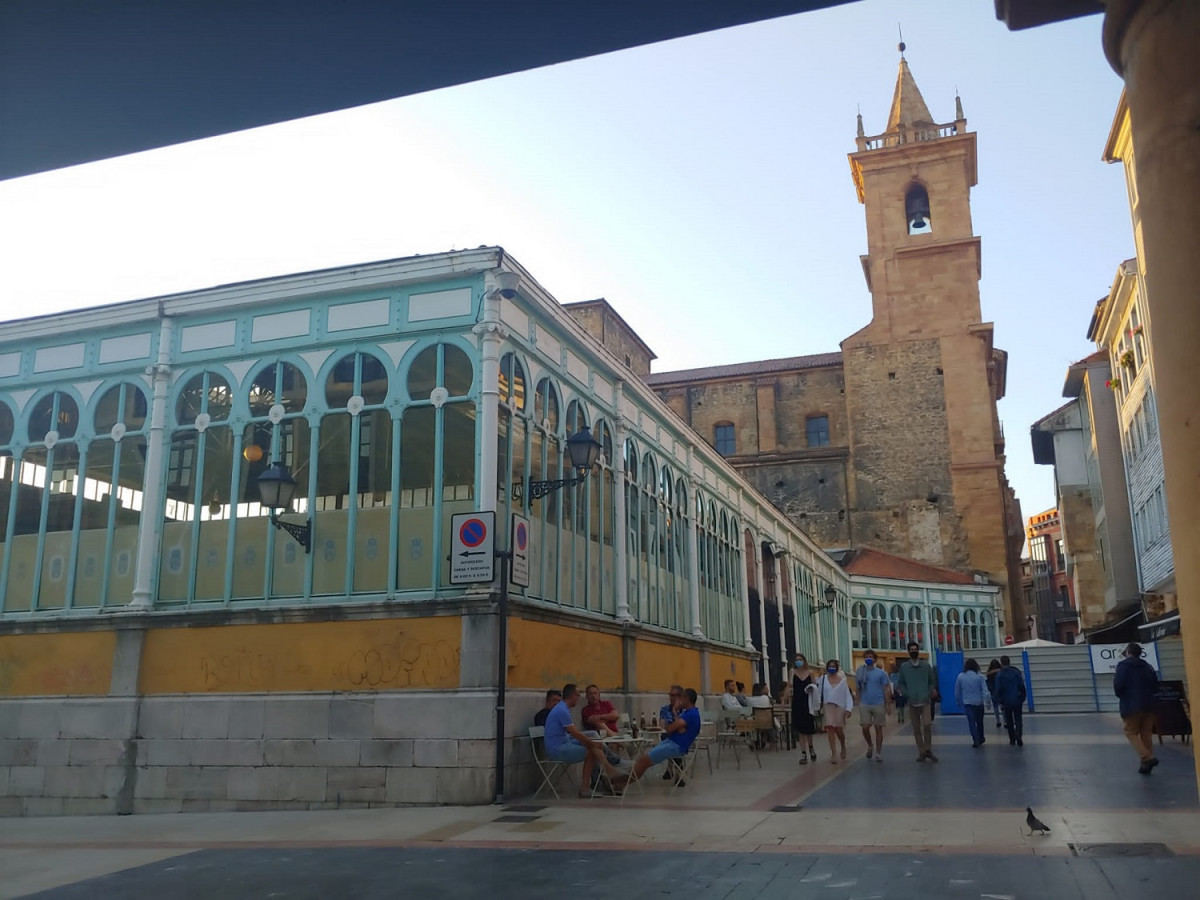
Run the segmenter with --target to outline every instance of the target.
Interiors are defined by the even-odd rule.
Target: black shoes
[[[1023,739],[1019,737],[1016,740],[1016,745],[1019,747],[1023,747]]]
[[[1138,770],[1139,774],[1148,775],[1152,772],[1153,768],[1159,764],[1159,760],[1155,757],[1152,757],[1141,764]]]

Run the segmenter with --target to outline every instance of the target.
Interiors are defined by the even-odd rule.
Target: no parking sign
[[[450,584],[489,583],[494,580],[494,535],[495,513],[491,511],[453,514],[451,527],[452,543],[450,562]]]

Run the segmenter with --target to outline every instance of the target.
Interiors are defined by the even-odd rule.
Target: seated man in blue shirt
[[[683,691],[683,703],[674,720],[666,726],[663,740],[638,758],[629,775],[614,781],[614,787],[619,788],[623,787],[630,781],[639,779],[650,766],[672,759],[677,759],[685,756],[699,733],[701,726],[700,712],[695,705],[697,701],[697,692],[693,689],[689,688]]]
[[[580,695],[576,684],[568,683],[563,688],[562,699],[548,714],[545,725],[544,742],[547,758],[568,763],[583,762],[581,786],[591,784],[593,771],[597,761],[602,765],[612,781],[617,771],[605,757],[603,745],[585,734],[573,722],[572,709],[577,705]],[[580,790],[579,797],[590,797],[588,792]]]

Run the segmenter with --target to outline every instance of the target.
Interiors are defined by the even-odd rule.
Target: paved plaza
[[[940,717],[934,725],[938,763],[916,763],[912,737],[905,727],[891,729],[882,764],[866,758],[855,728],[846,763],[831,766],[823,740],[816,765],[798,766],[796,752],[764,752],[761,770],[750,756],[738,768],[727,751],[711,775],[702,755],[691,783],[674,793],[657,777],[626,799],[577,800],[569,785],[562,800],[514,798],[504,807],[495,806],[0,820],[0,896],[66,898],[219,897],[455,897],[463,900],[587,893],[599,897],[653,897],[990,898],[1117,898],[1159,890],[1190,897],[1200,874],[1200,817],[1191,746],[1169,739],[1158,752],[1162,763],[1151,777],[1140,776],[1115,715],[1028,716],[1024,748],[1013,747],[990,723],[986,747],[972,750],[962,717]],[[1051,834],[1029,836],[1024,826],[1027,804],[1051,827]]]

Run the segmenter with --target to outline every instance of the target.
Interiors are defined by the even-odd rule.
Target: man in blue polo
[[[614,782],[614,787],[622,788],[629,782],[640,778],[650,766],[672,759],[684,758],[700,731],[701,721],[699,711],[696,707],[697,694],[694,689],[688,688],[683,691],[682,705],[674,720],[666,726],[663,740],[638,758],[629,775],[621,778]]]
[[[546,719],[544,735],[544,745],[548,759],[570,763],[583,762],[581,786],[592,784],[592,773],[598,761],[603,766],[611,781],[616,775],[616,770],[606,759],[603,746],[583,732],[574,724],[572,710],[577,705],[580,695],[576,684],[568,683],[563,688],[561,701],[551,710]],[[579,797],[590,797],[590,793],[580,790]]]
[[[892,690],[890,678],[877,664],[877,658],[874,650],[868,649],[864,655],[864,665],[857,670],[855,677],[857,696],[855,705],[858,710],[863,737],[866,744],[866,756],[882,762],[883,731],[892,701]],[[874,730],[874,747],[872,743],[872,726]]]

